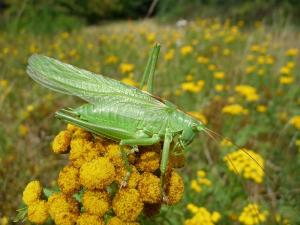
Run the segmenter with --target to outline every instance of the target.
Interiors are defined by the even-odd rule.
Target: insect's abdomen
[[[168,114],[161,110],[149,110],[146,108],[140,107],[136,107],[133,105],[128,105],[119,103],[118,105],[106,105],[100,104],[98,105],[86,104],[82,106],[75,110],[79,114],[80,118],[91,123],[96,124],[114,127],[115,128],[120,128],[132,133],[133,135],[139,130],[147,130],[150,134],[154,134],[163,133],[166,127],[168,119]]]

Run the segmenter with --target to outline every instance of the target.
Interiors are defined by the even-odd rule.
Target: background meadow
[[[143,224],[246,224],[300,224],[300,175],[300,119],[299,58],[300,34],[296,14],[298,7],[290,0],[281,5],[276,1],[268,1],[268,7],[276,5],[276,10],[267,10],[263,3],[250,3],[246,1],[229,1],[227,11],[216,1],[209,1],[200,9],[197,0],[180,7],[171,7],[172,2],[157,4],[152,18],[134,20],[148,14],[151,1],[145,1],[139,5],[120,3],[97,3],[85,6],[80,5],[79,9],[89,15],[75,14],[62,10],[55,1],[49,5],[42,1],[38,4],[27,2],[19,16],[16,3],[4,4],[0,38],[0,224],[4,225],[12,223],[20,207],[23,188],[31,180],[40,179],[44,186],[55,187],[57,174],[68,158],[51,153],[51,142],[56,134],[67,125],[54,118],[54,112],[64,107],[77,106],[83,103],[77,98],[54,93],[36,84],[26,73],[27,60],[30,55],[40,53],[97,73],[137,86],[145,67],[149,51],[154,43],[158,42],[162,45],[156,72],[154,93],[171,101],[207,125],[209,129],[221,135],[202,133],[192,144],[187,154],[185,167],[179,170],[185,181],[185,194],[181,203],[172,207],[164,207],[159,215],[151,220],[145,220]],[[101,6],[107,10],[101,13],[90,10]],[[253,14],[253,8],[262,13]],[[76,4],[72,1],[66,1],[69,5]],[[36,16],[41,15],[39,24]]]

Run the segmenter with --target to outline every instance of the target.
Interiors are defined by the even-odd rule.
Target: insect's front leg
[[[166,202],[167,202],[167,196],[165,192],[165,186],[164,188],[165,182],[165,177],[168,163],[169,157],[170,143],[171,145],[172,139],[172,133],[169,131],[171,130],[167,128],[166,131],[165,136],[162,153],[160,168],[161,174],[161,192],[163,197],[163,201]]]
[[[121,156],[125,164],[125,165],[127,172],[125,177],[124,178],[122,184],[121,182],[121,187],[125,187],[127,184],[127,182],[131,174],[132,170],[131,166],[130,166],[127,153],[125,151],[124,146],[126,145],[133,146],[133,148],[137,148],[138,145],[144,145],[142,146],[149,145],[153,145],[159,142],[160,140],[160,139],[159,135],[155,134],[152,137],[144,138],[129,139],[125,139],[120,141],[120,146]]]

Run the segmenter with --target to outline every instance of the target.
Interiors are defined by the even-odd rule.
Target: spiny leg
[[[121,156],[125,164],[125,169],[126,167],[127,172],[122,182],[121,183],[121,188],[126,186],[129,178],[132,172],[132,167],[130,166],[127,153],[125,151],[124,146],[127,145],[133,146],[134,148],[139,145],[144,145],[142,146],[148,145],[152,145],[158,143],[160,140],[159,135],[155,134],[152,137],[146,138],[129,139],[125,139],[120,141],[120,146]]]
[[[156,43],[150,53],[150,55],[147,62],[146,68],[143,75],[140,85],[141,90],[142,89],[146,81],[147,83],[147,91],[152,94],[153,90],[154,73],[160,49],[160,45]]]
[[[168,164],[169,156],[170,145],[172,141],[172,135],[168,128],[166,130],[165,136],[162,153],[160,168],[161,174],[161,192],[163,197],[163,201],[167,202],[167,197],[165,191],[165,186],[164,188],[165,182],[165,177]]]

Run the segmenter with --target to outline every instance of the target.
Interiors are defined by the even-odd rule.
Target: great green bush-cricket
[[[153,95],[153,86],[154,74],[160,48],[159,44],[155,44],[150,54],[140,85],[140,89],[125,84],[119,81],[90,72],[42,55],[32,55],[29,59],[29,64],[27,68],[27,72],[30,77],[42,85],[57,92],[76,96],[88,102],[80,107],[74,109],[68,108],[56,112],[56,117],[72,124],[76,125],[89,131],[96,135],[102,136],[119,142],[121,153],[127,167],[129,176],[131,171],[125,151],[123,146],[131,146],[133,150],[137,150],[139,146],[153,145],[160,142],[163,142],[160,167],[162,184],[162,190],[170,152],[178,151],[179,148],[183,153],[186,148],[193,140],[196,134],[201,131],[205,131],[205,126],[199,121],[180,110],[174,104]],[[146,83],[147,91],[140,90]]]

